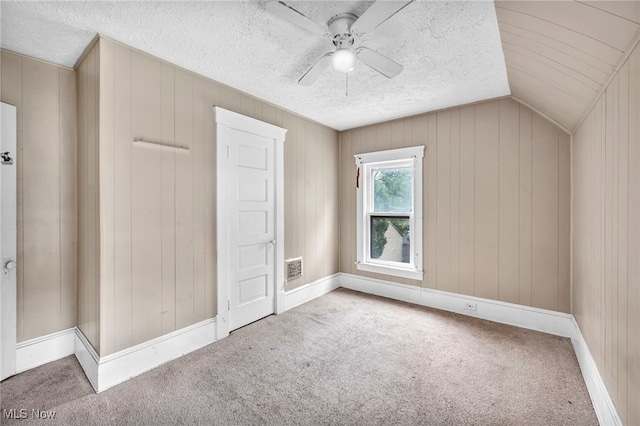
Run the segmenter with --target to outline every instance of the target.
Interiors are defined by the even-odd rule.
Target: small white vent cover
[[[295,258],[290,258],[285,260],[286,264],[286,280],[289,281],[299,278],[303,275],[303,264],[302,257]]]

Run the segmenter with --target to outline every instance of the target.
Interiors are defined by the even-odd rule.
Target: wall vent
[[[295,258],[285,259],[286,265],[286,280],[289,281],[302,277],[303,273],[303,264],[302,257]]]

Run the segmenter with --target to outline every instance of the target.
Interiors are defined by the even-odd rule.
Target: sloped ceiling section
[[[496,1],[496,11],[510,88],[513,96],[527,103],[555,120],[570,132],[574,131],[614,72],[619,67],[640,34],[640,1],[605,1],[589,2],[567,1]]]

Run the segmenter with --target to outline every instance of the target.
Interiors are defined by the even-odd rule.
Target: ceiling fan
[[[308,86],[313,84],[330,65],[337,72],[347,73],[354,69],[356,57],[368,66],[389,78],[393,78],[402,72],[403,66],[387,57],[363,46],[353,49],[354,39],[374,29],[397,13],[414,0],[394,1],[376,1],[359,17],[350,13],[344,13],[333,16],[326,25],[322,25],[311,19],[292,7],[281,1],[268,1],[265,6],[268,11],[315,34],[330,37],[335,47],[335,51],[327,53],[318,60],[298,81],[299,85]]]

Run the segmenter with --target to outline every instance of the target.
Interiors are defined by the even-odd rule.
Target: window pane
[[[404,263],[410,263],[410,222],[408,217],[389,217],[371,216],[371,238],[370,257],[374,259]]]
[[[410,168],[400,168],[396,169],[377,169],[372,171],[373,194],[373,212],[410,212],[412,207],[412,172]]]

